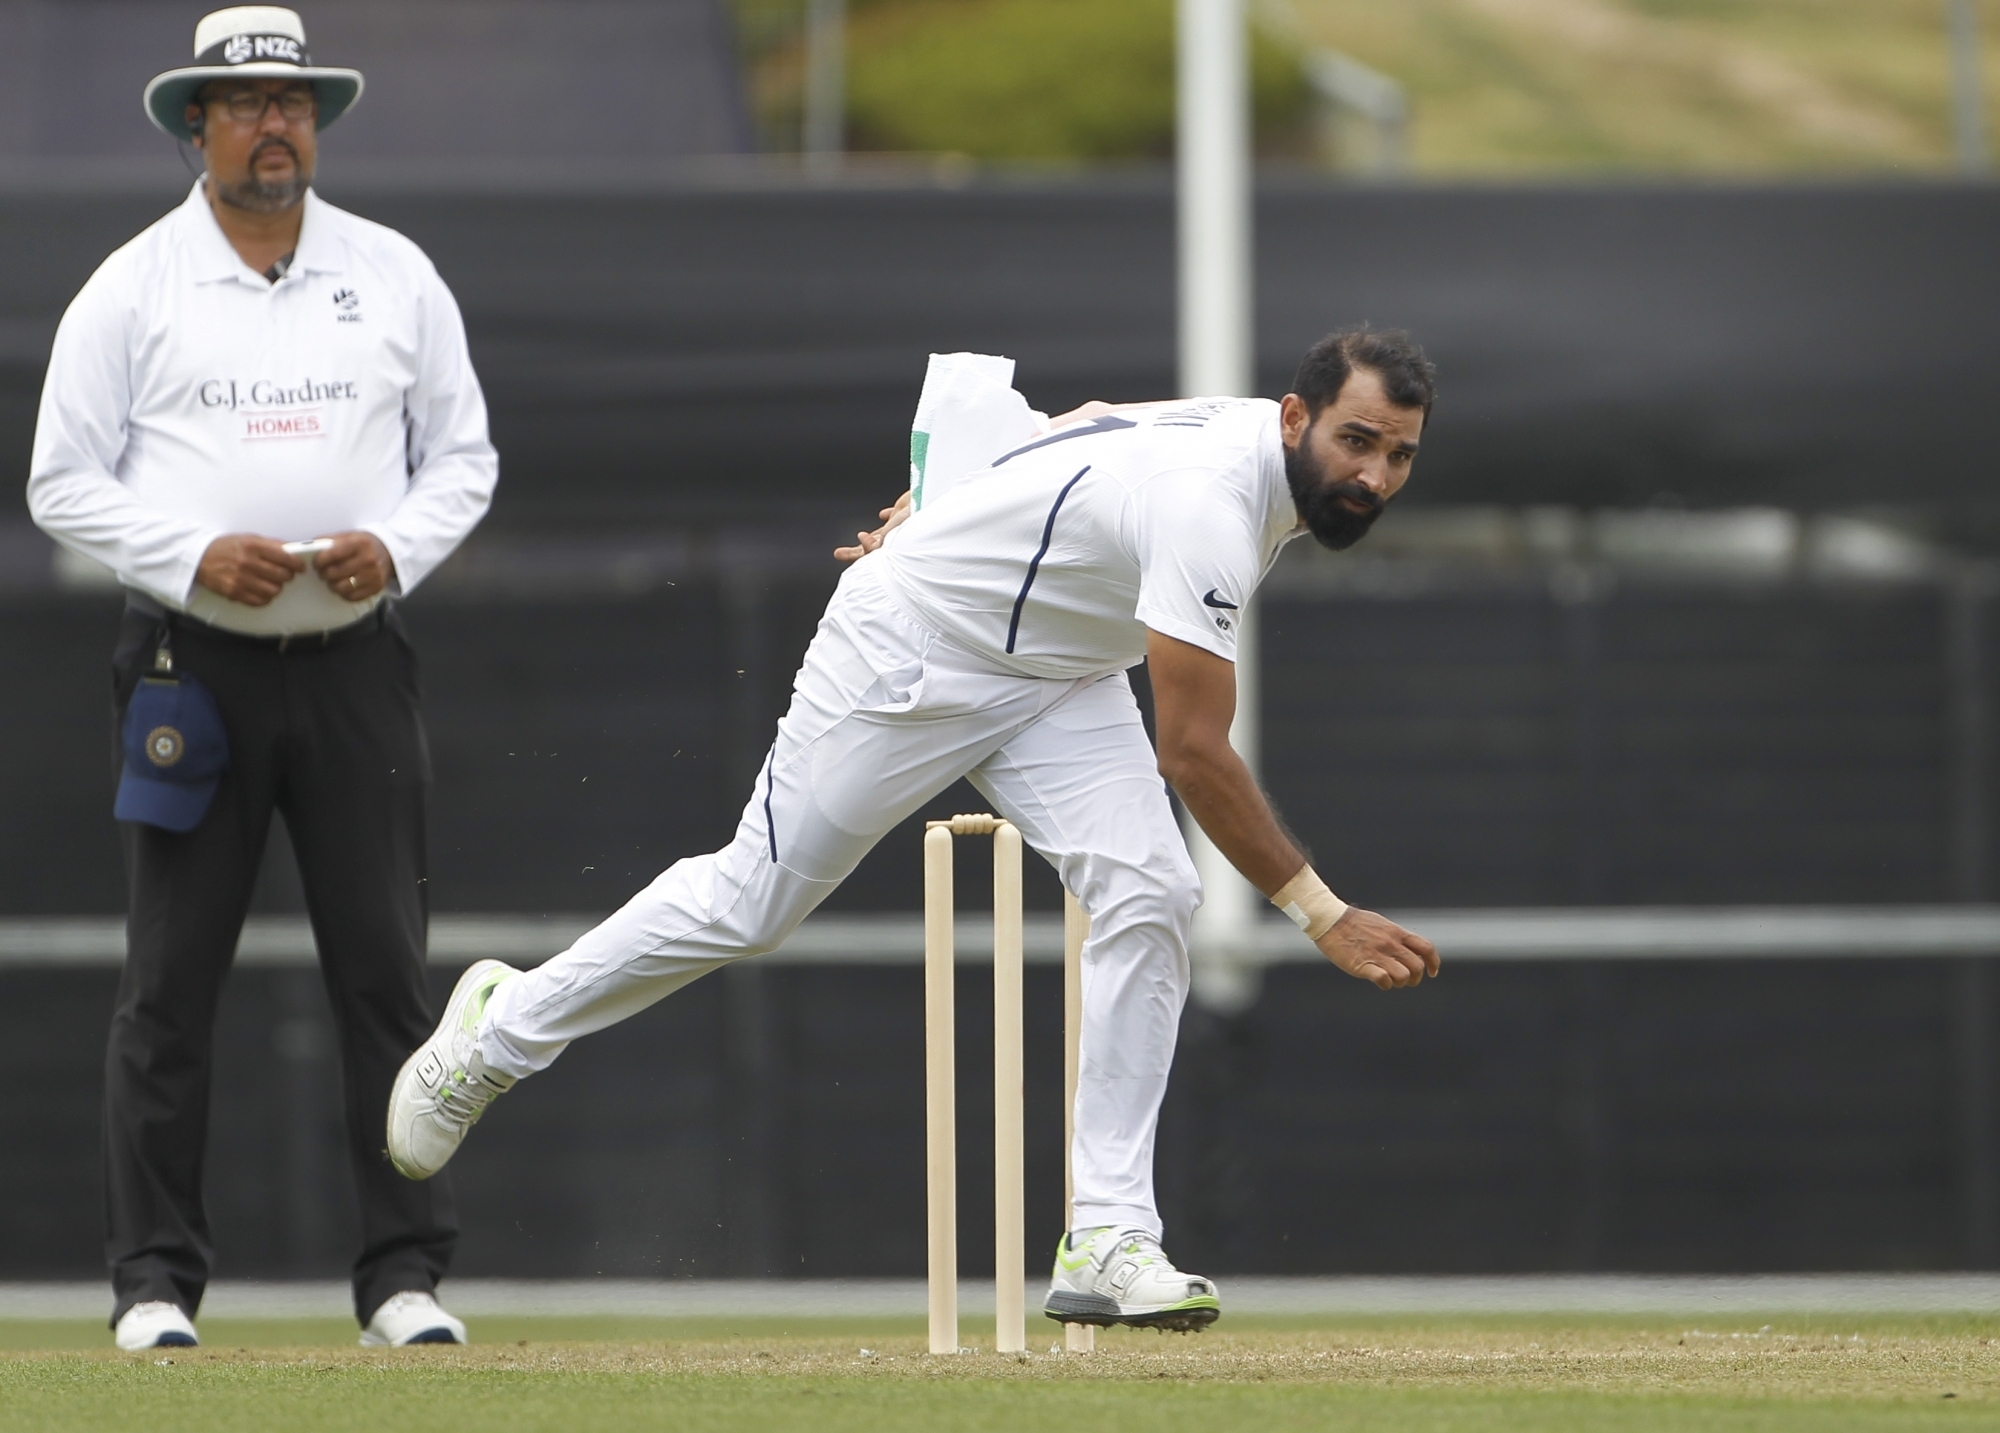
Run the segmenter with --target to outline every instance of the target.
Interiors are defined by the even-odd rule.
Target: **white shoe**
[[[1104,1326],[1119,1325],[1188,1331],[1204,1328],[1221,1316],[1216,1287],[1211,1280],[1176,1270],[1155,1236],[1137,1227],[1105,1226],[1087,1232],[1081,1244],[1074,1247],[1069,1233],[1059,1242],[1052,1281],[1043,1312],[1058,1322]]]
[[[194,1326],[185,1313],[174,1303],[165,1301],[149,1301],[132,1306],[117,1321],[114,1334],[117,1347],[128,1352],[160,1347],[197,1347],[198,1339]]]
[[[515,1078],[487,1068],[473,1035],[493,989],[520,973],[498,961],[486,960],[474,964],[459,978],[435,1033],[407,1059],[392,1088],[387,1119],[387,1148],[396,1170],[412,1180],[428,1179],[444,1167],[494,1097],[512,1087]]]
[[[466,1344],[468,1340],[464,1324],[444,1310],[430,1292],[406,1291],[393,1295],[380,1306],[360,1336],[361,1346],[402,1346],[426,1344]]]

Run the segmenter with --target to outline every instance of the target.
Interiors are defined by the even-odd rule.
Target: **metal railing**
[[[1435,941],[1448,961],[1953,958],[2000,956],[2000,905],[1882,907],[1776,906],[1393,910],[1385,914]],[[562,950],[601,919],[585,912],[541,915],[436,915],[430,922],[429,958],[434,965],[457,966],[485,957],[532,965]],[[924,954],[923,920],[916,912],[819,916],[809,919],[780,950],[758,959],[780,965],[921,965]],[[100,916],[0,919],[0,969],[116,966],[125,958],[124,921]],[[317,959],[310,927],[303,916],[253,917],[246,923],[237,956],[238,964],[267,967],[308,966]],[[1310,963],[1323,958],[1293,925],[1274,918],[1259,922],[1248,958],[1258,965]],[[1024,920],[1024,958],[1030,964],[1060,964],[1064,925],[1059,914],[1036,914]],[[976,918],[956,923],[955,945],[960,961],[984,963],[991,956],[991,922]]]

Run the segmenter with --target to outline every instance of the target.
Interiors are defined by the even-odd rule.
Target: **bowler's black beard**
[[[254,147],[250,157],[250,177],[241,183],[226,184],[210,176],[217,198],[233,207],[253,212],[274,213],[291,207],[301,199],[310,185],[312,176],[305,169],[294,147],[282,137],[267,136]],[[276,183],[268,183],[255,178],[258,157],[271,147],[281,147],[292,156],[295,172],[291,179]]]
[[[1307,451],[1309,431],[1296,446],[1284,448],[1286,477],[1300,517],[1319,544],[1336,551],[1348,549],[1366,535],[1383,510],[1384,500],[1360,483],[1351,480],[1330,481],[1322,464]],[[1343,499],[1362,506],[1358,512],[1343,505]]]

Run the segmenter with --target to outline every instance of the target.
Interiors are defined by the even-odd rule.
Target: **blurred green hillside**
[[[956,153],[980,159],[1088,161],[1168,157],[1173,150],[1174,0],[850,0],[848,118],[851,149]],[[753,85],[761,126],[776,149],[798,134],[803,75],[797,1],[739,0],[739,9],[757,17],[773,40],[755,62]],[[1261,147],[1269,152],[1307,145],[1310,93],[1291,49],[1258,31],[1253,37],[1253,92]],[[786,28],[771,25],[779,14],[793,22]]]
[[[1404,82],[1414,98],[1413,159],[1419,171],[1448,174],[1608,169],[1726,173],[1946,168],[1952,160],[1944,0],[1393,0],[1299,0],[1296,10],[1314,40],[1343,49]],[[2000,2],[1980,4],[1989,99],[2000,99]]]
[[[1621,172],[1737,174],[1947,170],[1951,162],[1950,97],[1943,0],[1251,0],[1261,16],[1254,64],[1260,150],[1301,157],[1314,155],[1314,101],[1296,58],[1303,47],[1332,47],[1402,82],[1411,100],[1410,156],[1417,173],[1440,176]],[[1093,161],[1166,156],[1172,145],[1172,0],[850,0],[849,138],[853,149],[956,153],[993,160]],[[802,72],[801,0],[735,0],[765,147],[796,148]],[[1979,0],[1990,115],[2000,105],[2000,0]]]

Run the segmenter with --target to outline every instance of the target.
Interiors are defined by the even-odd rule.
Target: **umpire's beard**
[[[300,202],[312,182],[312,174],[306,169],[294,147],[284,138],[273,135],[258,141],[249,158],[249,177],[239,182],[225,183],[211,173],[210,180],[217,198],[233,207],[256,213],[278,213]],[[256,176],[259,156],[274,146],[284,149],[293,159],[293,176],[288,180],[273,182],[260,181]]]
[[[1336,551],[1348,549],[1366,535],[1383,510],[1386,501],[1355,480],[1331,480],[1323,465],[1308,451],[1309,429],[1296,446],[1284,447],[1285,474],[1300,518],[1319,544]],[[1346,506],[1349,501],[1359,507]]]

